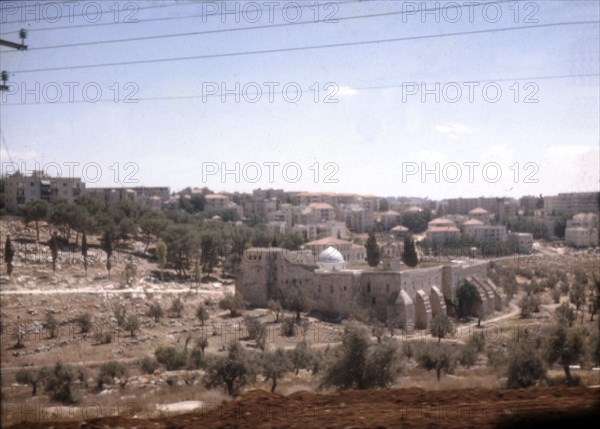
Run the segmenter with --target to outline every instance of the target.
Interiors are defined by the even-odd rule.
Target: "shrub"
[[[302,342],[297,343],[294,349],[289,352],[291,364],[294,371],[296,375],[298,374],[300,369],[309,369],[312,365],[314,354],[308,345],[305,341],[300,341]]]
[[[76,402],[72,389],[72,385],[75,379],[75,373],[74,369],[59,362],[58,362],[51,371],[49,371],[45,387],[45,390],[51,394],[51,398],[56,401],[67,404],[72,404]]]
[[[507,358],[508,368],[508,374],[507,387],[514,388],[528,387],[535,384],[539,380],[545,378],[545,368],[538,349],[532,339],[528,337],[512,342],[509,346]]]
[[[155,352],[156,360],[161,364],[165,366],[168,371],[172,371],[181,369],[186,366],[187,360],[187,352],[184,350],[178,350],[174,347],[159,347]]]
[[[148,317],[154,318],[154,322],[158,322],[163,315],[163,310],[159,302],[154,302],[150,304],[150,305],[147,313]]]
[[[389,339],[371,348],[369,333],[365,326],[358,322],[353,321],[346,325],[342,337],[342,343],[333,356],[321,383],[321,386],[335,386],[342,389],[356,388],[363,389],[374,387],[384,387],[390,385],[397,377],[399,365],[398,354],[398,349],[395,342]]]
[[[85,313],[81,315],[76,319],[76,323],[79,325],[81,334],[82,333],[88,333],[92,328],[92,317],[89,313]]]
[[[365,388],[380,387],[388,387],[393,384],[398,376],[401,365],[397,343],[393,340],[388,338],[370,348],[369,353],[366,360],[363,378],[363,384]]]
[[[121,387],[123,387],[126,385],[128,377],[128,372],[126,367],[118,362],[114,361],[109,362],[105,363],[100,367],[99,373],[97,379],[97,389],[101,391],[104,387],[104,385],[113,384],[118,377]]]
[[[127,310],[126,306],[122,305],[123,304],[119,304],[114,308],[113,313],[115,318],[117,322],[117,326],[121,329],[124,325],[126,320]]]
[[[458,359],[460,364],[465,367],[469,368],[475,364],[477,360],[477,356],[478,354],[475,346],[468,344],[461,348]]]
[[[49,373],[48,369],[45,367],[39,370],[34,370],[23,368],[17,371],[15,378],[18,384],[24,384],[32,386],[32,396],[36,396],[38,386],[48,377]]]
[[[288,358],[288,356],[282,348],[279,348],[273,352],[263,352],[260,357],[260,364],[265,381],[272,380],[271,392],[275,392],[277,381],[283,377],[285,373],[291,370],[292,366]]]
[[[557,304],[560,302],[561,294],[561,292],[559,288],[555,286],[552,290],[552,298],[554,303]]]
[[[476,287],[471,283],[465,280],[463,284],[458,287],[456,295],[456,303],[455,305],[458,317],[461,318],[469,316],[477,316],[479,309],[482,304],[482,302]]]
[[[564,302],[555,309],[555,316],[559,323],[565,324],[570,327],[576,319],[576,314],[574,309],[568,302]]]
[[[221,299],[219,303],[219,307],[224,310],[230,310],[230,317],[235,317],[239,316],[241,311],[246,308],[246,303],[243,297],[238,293],[233,295],[229,294],[225,294],[225,296]]]
[[[281,303],[277,300],[269,300],[267,304],[269,309],[270,310],[275,314],[276,318],[275,323],[278,323],[280,315],[283,309]]]
[[[58,334],[60,328],[59,324],[52,313],[47,311],[45,321],[43,325],[44,329],[48,331],[49,338],[56,338]]]
[[[556,363],[560,364],[564,370],[567,383],[572,385],[573,381],[570,371],[570,365],[580,362],[584,358],[586,351],[586,346],[585,339],[587,334],[583,328],[577,327],[571,328],[559,323],[548,329],[544,337],[545,341],[544,348],[544,357],[549,365]]]
[[[132,314],[128,316],[125,324],[124,329],[130,333],[131,337],[134,337],[137,332],[138,332],[140,327],[140,323],[139,318],[134,314]]]
[[[206,363],[205,356],[205,349],[208,345],[208,338],[203,336],[197,339],[197,341],[194,347],[191,351],[188,363],[188,367],[191,369],[196,369],[204,367]]]
[[[98,344],[108,344],[112,342],[113,338],[112,333],[110,332],[99,332],[95,335],[95,339]]]
[[[282,321],[281,328],[281,335],[287,337],[292,337],[296,336],[296,327],[295,320],[292,318],[286,318]]]
[[[200,304],[196,312],[196,316],[199,320],[202,326],[204,326],[205,322],[209,319],[209,315],[208,311],[204,305]]]
[[[453,324],[449,318],[446,314],[440,313],[434,317],[431,321],[430,328],[430,332],[432,336],[438,338],[438,342],[440,342],[442,338],[446,338],[446,335],[451,334],[455,332],[455,328]]]
[[[158,361],[153,357],[147,356],[142,359],[139,361],[140,366],[144,373],[148,374],[152,374],[158,369],[160,365]]]
[[[477,353],[479,353],[483,351],[485,347],[485,334],[482,332],[475,332],[469,339],[466,344],[471,346],[475,349]]]
[[[421,367],[427,370],[435,370],[436,372],[437,381],[439,382],[441,378],[441,374],[442,370],[448,373],[454,369],[455,358],[450,347],[444,343],[438,343],[436,344],[424,344],[418,352],[417,357],[417,361]]]
[[[170,309],[171,314],[175,316],[176,318],[180,318],[182,312],[184,308],[184,304],[180,297],[176,297],[172,302]]]
[[[256,367],[252,359],[239,342],[233,342],[229,345],[227,356],[220,356],[209,362],[205,379],[205,384],[207,388],[213,388],[218,386],[225,385],[228,395],[235,395],[239,392],[240,388],[254,380],[256,373]]]
[[[519,306],[521,310],[521,318],[529,318],[533,313],[538,312],[541,304],[540,298],[538,294],[529,294],[524,296],[519,303]]]

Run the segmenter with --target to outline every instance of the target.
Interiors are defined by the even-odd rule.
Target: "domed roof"
[[[345,261],[342,254],[338,250],[331,246],[330,246],[321,252],[318,258],[318,263],[331,264],[344,263]]]

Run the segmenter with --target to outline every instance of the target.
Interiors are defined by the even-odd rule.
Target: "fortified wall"
[[[357,270],[347,269],[343,256],[331,246],[315,258],[311,251],[305,250],[295,252],[277,248],[252,248],[245,251],[236,281],[236,289],[252,306],[265,307],[270,299],[282,299],[289,287],[298,287],[303,289],[312,302],[312,309],[335,316],[347,317],[353,305],[364,309],[382,322],[393,320],[396,325],[409,331],[416,329],[426,329],[433,316],[446,312],[446,303],[454,298],[458,287],[464,280],[468,280],[475,285],[482,300],[483,317],[502,308],[504,297],[487,277],[488,262],[484,261],[450,262],[433,267],[397,270]]]

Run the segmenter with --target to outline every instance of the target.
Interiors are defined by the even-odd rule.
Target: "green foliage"
[[[544,356],[549,365],[556,363],[562,366],[565,373],[566,379],[569,384],[573,382],[569,366],[580,362],[583,358],[586,352],[586,344],[585,339],[587,335],[584,329],[580,327],[570,328],[560,323],[549,328],[544,338],[545,339]]]
[[[159,302],[154,302],[150,304],[147,314],[148,317],[154,318],[154,322],[158,322],[163,315],[164,313],[162,307]]]
[[[558,320],[559,323],[564,324],[571,327],[576,318],[576,313],[572,306],[568,302],[564,302],[556,308],[555,312],[555,316]]]
[[[48,244],[50,249],[52,261],[53,272],[55,273],[56,271],[56,264],[58,256],[58,240],[56,234],[52,234]]]
[[[364,371],[370,342],[368,331],[365,326],[357,322],[349,322],[345,327],[341,345],[338,350],[338,356],[332,363],[327,370],[321,384],[323,386],[334,386],[343,389],[347,389],[356,388],[361,389],[365,388]]]
[[[47,201],[40,199],[35,199],[29,201],[23,209],[24,220],[26,225],[31,222],[35,222],[36,234],[36,240],[39,241],[39,221],[44,219],[48,216],[49,208]]]
[[[525,336],[509,344],[506,360],[508,368],[507,388],[519,388],[532,386],[538,381],[546,377],[546,372],[543,361],[535,340],[529,336]]]
[[[432,318],[430,325],[430,332],[432,336],[438,338],[438,342],[447,335],[455,333],[455,327],[451,320],[446,314],[441,313]]]
[[[386,387],[392,384],[398,376],[400,367],[399,348],[394,340],[388,338],[371,347],[369,333],[366,327],[358,322],[353,321],[346,324],[342,338],[342,344],[336,351],[324,375],[321,386],[333,386],[343,389],[355,388],[364,389],[375,387]]]
[[[58,334],[60,327],[59,323],[51,312],[47,312],[46,315],[45,321],[43,326],[46,331],[48,332],[49,338],[56,338]]]
[[[187,362],[187,350],[179,350],[174,347],[165,346],[163,347],[159,347],[155,352],[155,356],[157,361],[161,364],[165,366],[168,371],[172,371],[181,369],[185,367]]]
[[[294,349],[289,352],[292,368],[295,372],[296,376],[301,369],[310,369],[312,365],[315,355],[314,353],[306,342],[307,341],[302,341],[297,343]]]
[[[15,253],[15,250],[9,235],[7,234],[5,243],[4,252],[4,262],[6,263],[7,267],[7,272],[8,276],[11,276],[13,269],[13,261]]]
[[[464,367],[469,368],[476,363],[478,354],[477,350],[475,346],[471,344],[467,344],[460,348],[460,352],[458,358],[459,363]]]
[[[159,362],[153,357],[147,356],[143,358],[142,358],[139,363],[141,368],[144,373],[148,374],[152,374],[158,369],[160,365]]]
[[[307,312],[310,310],[311,304],[310,298],[309,298],[304,289],[296,285],[291,285],[293,286],[288,287],[284,293],[284,307],[289,310],[296,313],[296,320],[300,320],[302,312]]]
[[[213,388],[219,386],[225,385],[228,395],[237,395],[242,387],[254,380],[257,370],[252,358],[238,342],[233,342],[229,345],[227,356],[220,356],[212,359],[207,366],[207,372],[205,378],[205,384],[207,388]]]
[[[456,294],[456,300],[455,305],[458,317],[461,318],[471,316],[477,316],[481,305],[482,305],[482,301],[476,288],[473,284],[465,280],[458,288]]]
[[[77,317],[76,322],[79,325],[81,334],[82,333],[89,333],[89,332],[92,328],[93,324],[93,320],[91,314],[87,313],[84,313]]]
[[[202,326],[204,326],[205,322],[210,319],[209,318],[209,313],[205,306],[202,304],[200,304],[196,312],[196,316],[199,320]]]
[[[409,237],[405,237],[404,242],[404,247],[402,255],[402,259],[405,264],[410,267],[415,267],[418,263],[418,257],[416,252],[414,240]]]
[[[522,297],[521,301],[519,302],[519,306],[521,310],[521,318],[528,318],[534,313],[539,312],[541,301],[538,293],[532,293],[526,295]]]
[[[76,372],[72,367],[66,366],[59,362],[57,362],[53,369],[48,372],[48,376],[45,385],[45,391],[50,393],[53,400],[66,404],[72,404],[76,402],[75,396],[73,392],[73,384],[76,378]]]
[[[282,348],[278,348],[273,352],[263,352],[260,357],[259,362],[265,381],[272,380],[271,392],[275,392],[277,385],[277,381],[283,377],[288,372],[292,369],[292,366],[288,356]]]
[[[111,361],[101,365],[98,376],[96,381],[98,390],[102,390],[105,385],[114,384],[117,377],[122,388],[126,385],[128,378],[128,372],[126,367],[120,363],[115,361]]]
[[[475,332],[468,340],[466,344],[467,345],[471,346],[475,349],[477,353],[479,353],[483,351],[485,347],[485,334],[482,332]]]
[[[365,245],[367,258],[367,263],[372,267],[378,267],[380,260],[380,250],[374,232],[370,232],[368,235],[368,238]]]
[[[230,317],[235,317],[239,316],[241,312],[246,306],[246,302],[240,293],[234,294],[225,294],[223,298],[219,301],[219,306],[221,309],[230,311]]]
[[[184,308],[184,304],[183,300],[179,297],[175,297],[172,301],[170,309],[171,314],[176,318],[181,318],[181,313],[183,312]]]
[[[569,299],[571,303],[575,305],[577,312],[583,306],[585,305],[586,299],[585,288],[585,284],[581,282],[576,281],[570,289],[569,295]]]
[[[387,338],[381,342],[370,348],[364,367],[363,384],[364,388],[382,387],[389,387],[395,382],[398,376],[401,365],[399,347],[393,339]]]
[[[37,370],[22,368],[18,370],[15,376],[16,382],[20,384],[30,385],[32,388],[32,396],[36,396],[37,392],[37,389],[49,375],[49,370],[45,367]]]
[[[429,371],[434,369],[436,372],[437,381],[439,382],[441,378],[441,372],[444,371],[448,373],[452,371],[454,367],[456,358],[455,357],[450,346],[445,343],[424,343],[417,352],[417,361],[420,366]]]
[[[117,322],[117,326],[120,328],[124,327],[125,325],[127,313],[127,309],[125,305],[121,304],[117,304],[114,308],[113,310],[113,314]]]
[[[275,323],[278,323],[280,315],[283,310],[283,308],[279,300],[269,300],[267,304],[268,307],[270,311],[271,311],[275,314],[276,318]]]
[[[163,271],[165,268],[167,264],[167,245],[162,240],[157,244],[156,249],[156,253],[158,261],[159,268],[161,269],[161,281],[163,277]]]
[[[425,210],[405,212],[402,216],[401,221],[402,225],[406,226],[413,234],[420,233],[424,232],[427,228],[428,223],[431,219],[431,211],[428,209],[423,209]]]
[[[295,337],[297,332],[296,329],[296,324],[294,319],[292,318],[284,318],[281,324],[281,335],[287,337]]]
[[[124,329],[130,333],[131,337],[134,337],[139,330],[140,328],[140,321],[136,314],[130,314],[127,318],[125,322]]]

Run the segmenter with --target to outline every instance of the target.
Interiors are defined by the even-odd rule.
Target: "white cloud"
[[[464,136],[473,134],[476,130],[467,126],[467,125],[460,123],[453,123],[449,124],[439,124],[435,125],[435,130],[440,133],[454,140]]]
[[[352,96],[357,95],[359,91],[353,88],[344,86],[340,86],[337,93],[334,95],[345,96]]]

